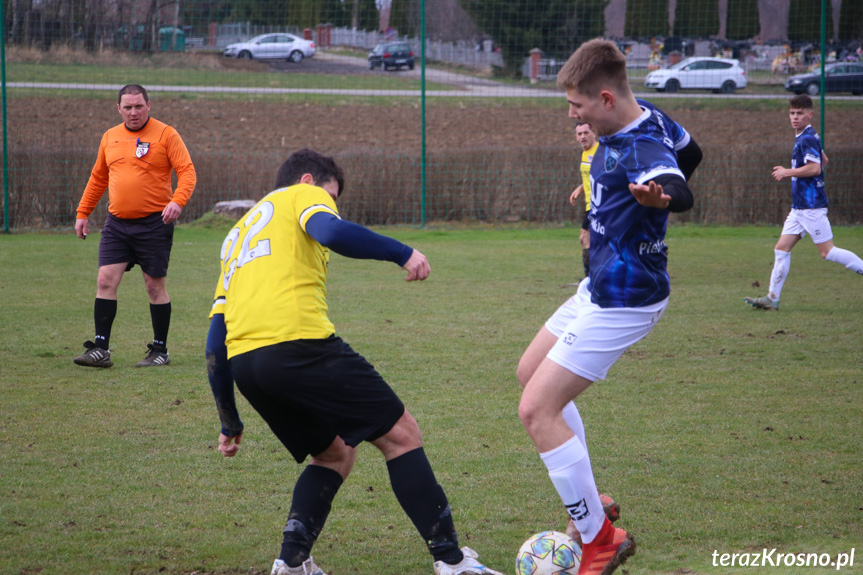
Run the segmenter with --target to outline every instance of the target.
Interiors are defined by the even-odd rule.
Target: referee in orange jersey
[[[78,237],[85,239],[89,232],[88,218],[107,188],[109,197],[108,214],[101,235],[96,299],[94,306],[95,338],[84,343],[86,351],[73,361],[79,365],[94,367],[111,367],[109,342],[111,330],[117,311],[117,290],[124,273],[137,264],[141,267],[148,296],[154,336],[146,356],[136,367],[162,366],[170,362],[166,344],[171,314],[171,303],[166,287],[167,272],[173,240],[174,224],[192,195],[196,182],[196,172],[186,147],[176,129],[149,116],[151,104],[146,91],[141,85],[127,85],[120,89],[118,96],[118,110],[124,122],[104,132],[93,170],[78,207],[75,230]],[[172,190],[171,172],[176,170],[178,181],[176,190]]]

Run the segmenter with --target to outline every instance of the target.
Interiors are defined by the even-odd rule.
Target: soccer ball
[[[554,531],[545,531],[532,536],[525,541],[519,550],[515,563],[516,575],[575,575],[579,569],[581,556],[581,548],[568,536],[562,533]]]

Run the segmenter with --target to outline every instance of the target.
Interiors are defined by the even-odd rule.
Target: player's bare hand
[[[166,224],[169,224],[175,221],[180,215],[182,211],[182,207],[177,203],[172,201],[167,204],[163,210],[162,215],[163,222]]]
[[[576,201],[580,194],[582,193],[583,189],[583,185],[579,185],[572,193],[570,196],[569,200],[572,206],[576,205]]]
[[[664,209],[668,207],[671,197],[664,193],[662,186],[651,180],[647,185],[629,183],[629,189],[637,201],[643,206]]]
[[[401,267],[409,272],[405,278],[405,281],[421,281],[426,279],[430,273],[430,266],[425,256],[417,250],[415,249],[407,262]]]
[[[82,239],[86,239],[89,232],[89,223],[87,218],[77,218],[75,225],[76,236]]]
[[[236,436],[230,437],[220,433],[219,440],[219,445],[218,449],[222,453],[224,457],[233,457],[238,452],[242,437],[242,433]]]
[[[772,176],[777,182],[780,181],[786,177],[788,177],[789,170],[781,166],[775,166],[773,169]]]

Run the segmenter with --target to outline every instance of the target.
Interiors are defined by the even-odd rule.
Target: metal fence
[[[532,41],[519,55],[523,79],[498,76],[507,67],[504,36],[494,39],[478,27],[449,39],[446,32],[460,27],[465,16],[443,0],[458,22],[439,9],[440,22],[425,44],[427,91],[420,92],[421,69],[391,71],[369,70],[366,52],[381,40],[407,40],[419,52],[419,36],[383,26],[364,30],[350,26],[257,25],[201,18],[191,24],[169,8],[149,14],[142,4],[129,12],[108,1],[109,9],[75,25],[59,22],[68,13],[5,14],[3,103],[4,113],[4,222],[13,228],[71,226],[103,132],[120,121],[113,100],[120,85],[139,82],[150,88],[154,116],[176,127],[186,142],[198,170],[198,187],[182,218],[187,222],[208,213],[217,201],[259,197],[270,188],[277,165],[293,150],[311,146],[336,157],[346,168],[350,189],[339,205],[346,217],[368,224],[463,220],[578,223],[583,210],[568,205],[568,193],[579,183],[578,150],[563,99],[553,82],[566,57],[541,38],[535,85],[529,82]],[[781,86],[788,74],[808,70],[821,59],[814,49],[818,42],[731,42],[714,39],[677,42],[678,50],[666,50],[674,38],[617,39],[627,58],[634,91],[672,112],[702,145],[706,156],[693,181],[696,209],[676,219],[701,223],[781,223],[790,201],[789,182],[775,183],[768,177],[773,166],[788,162],[793,141],[785,110],[788,95]],[[817,119],[830,159],[827,182],[834,224],[863,223],[863,203],[858,192],[863,151],[858,135],[863,128],[863,99],[846,94],[830,98]],[[645,73],[667,65],[673,57],[718,56],[737,57],[750,75],[749,87],[731,97],[704,90],[667,97],[643,88]],[[283,61],[242,61],[220,56],[225,45],[268,32],[287,32],[316,41],[317,53],[298,64]],[[166,26],[169,42],[144,44],[143,39]],[[829,59],[852,58],[847,41]],[[97,226],[107,210],[104,199],[93,218]],[[141,46],[129,40],[140,27],[144,27]],[[35,32],[51,28],[50,41]],[[176,52],[180,37],[187,51]]]

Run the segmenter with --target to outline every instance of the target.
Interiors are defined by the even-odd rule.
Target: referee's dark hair
[[[143,95],[145,102],[149,102],[149,98],[145,88],[139,85],[131,84],[123,87],[119,90],[118,97],[118,106],[121,102],[122,95],[135,95],[139,94]]]
[[[311,149],[303,149],[293,153],[282,165],[277,172],[276,189],[298,184],[304,174],[311,174],[315,181],[319,185],[335,180],[338,184],[338,197],[344,190],[344,173],[332,157],[325,156]]]

